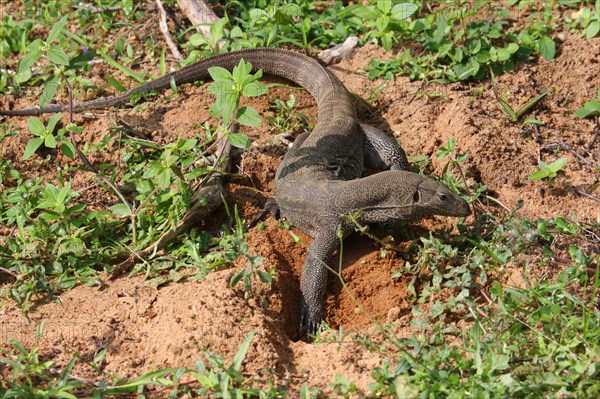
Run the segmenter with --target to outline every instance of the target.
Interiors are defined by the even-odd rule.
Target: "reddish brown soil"
[[[350,339],[338,343],[311,344],[293,341],[299,303],[299,275],[310,238],[295,229],[302,241],[296,244],[288,231],[269,218],[263,231],[253,230],[248,235],[249,253],[264,256],[263,269],[275,268],[277,279],[270,288],[255,282],[255,298],[247,300],[241,287],[231,288],[228,283],[232,275],[246,265],[243,260],[230,269],[213,272],[201,280],[175,283],[158,288],[148,284],[142,276],[122,277],[99,288],[80,286],[62,293],[55,301],[37,303],[29,315],[29,324],[10,300],[3,300],[0,310],[2,321],[0,345],[5,346],[9,337],[31,345],[39,322],[46,321],[46,329],[39,343],[40,351],[61,369],[76,351],[87,361],[101,348],[109,349],[102,370],[122,376],[136,376],[151,370],[174,366],[193,367],[205,348],[231,360],[245,336],[252,330],[257,331],[244,363],[245,373],[260,373],[296,390],[305,382],[327,390],[336,373],[355,381],[365,395],[372,370],[391,354],[374,352]],[[516,215],[532,218],[576,215],[581,221],[600,219],[600,203],[578,191],[600,198],[597,168],[600,164],[600,146],[596,121],[575,119],[573,112],[600,89],[600,37],[588,41],[565,32],[560,37],[557,59],[520,65],[516,71],[496,78],[499,92],[510,91],[509,102],[517,108],[547,88],[551,93],[529,114],[545,123],[538,131],[509,122],[492,95],[490,83],[470,84],[426,85],[399,76],[395,82],[368,81],[362,69],[373,58],[384,59],[391,56],[376,46],[366,46],[333,69],[351,91],[366,99],[380,84],[386,87],[376,101],[384,119],[409,154],[425,154],[431,158],[430,173],[439,175],[443,166],[435,157],[436,149],[454,136],[459,150],[469,155],[463,167],[471,186],[477,181],[488,185],[489,194],[510,210],[522,199],[525,206]],[[388,251],[384,258],[371,239],[355,235],[345,240],[342,268],[347,290],[332,276],[329,283],[326,321],[335,329],[372,333],[377,341],[376,322],[393,323],[399,335],[411,336],[412,304],[407,288],[411,276],[395,280],[390,275],[404,264],[401,254]],[[187,86],[174,99],[161,97],[143,105],[143,111],[119,111],[121,117],[159,143],[168,143],[182,136],[192,136],[209,116],[206,108],[214,101],[204,87]],[[266,143],[272,135],[267,124],[258,130],[244,129],[257,144],[238,163],[239,176],[231,178],[227,186],[229,204],[237,203],[244,218],[250,220],[273,192],[274,173],[286,148]],[[2,156],[14,159],[26,175],[53,179],[56,172],[34,157],[26,163],[20,160],[29,137],[25,133],[5,142]],[[77,171],[73,189],[82,191],[82,199],[103,208],[115,202],[113,196],[94,184],[96,180],[89,172]],[[76,118],[86,129],[79,142],[94,142],[105,136],[114,122],[111,111]],[[554,182],[528,180],[540,158],[548,163],[559,157],[567,157],[569,162]],[[270,96],[296,94],[299,110],[315,119],[316,108],[307,92],[282,88],[271,90]],[[412,226],[413,234],[428,235],[427,231],[454,223],[438,217]],[[119,152],[91,152],[91,162],[119,162]],[[31,105],[32,97],[27,100],[0,99],[0,107],[24,108]],[[98,378],[98,374],[80,362],[73,373],[85,378]],[[265,97],[249,101],[262,115],[271,113]],[[500,278],[512,285],[523,285],[518,269]],[[561,141],[594,165],[582,162],[571,153],[551,146]],[[487,202],[476,207],[499,215],[506,210]],[[7,118],[16,129],[27,131],[25,118]],[[225,214],[217,213],[209,223],[220,226]],[[106,66],[97,66],[91,75],[99,83],[98,73]],[[56,163],[76,163],[55,155]],[[402,247],[406,238],[396,236],[396,241]]]

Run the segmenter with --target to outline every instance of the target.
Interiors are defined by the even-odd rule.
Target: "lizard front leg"
[[[316,333],[323,318],[325,297],[327,283],[328,269],[327,263],[330,259],[333,252],[339,244],[339,240],[337,234],[337,227],[335,226],[324,230],[316,236],[310,247],[303,266],[300,284],[302,296],[302,302],[299,321],[299,329],[301,336]]]

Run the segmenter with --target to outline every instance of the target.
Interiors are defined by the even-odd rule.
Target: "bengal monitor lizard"
[[[313,59],[296,52],[279,49],[251,49],[213,56],[120,94],[75,105],[73,111],[111,107],[127,102],[132,94],[168,89],[173,79],[176,85],[210,79],[208,67],[218,66],[231,70],[242,59],[252,64],[254,70],[262,69],[264,73],[287,79],[304,87],[316,100],[318,107],[318,122],[311,133],[299,136],[284,158],[276,174],[275,198],[282,216],[314,238],[304,262],[300,283],[302,298],[299,321],[300,334],[315,332],[322,321],[328,271],[327,263],[339,244],[338,231],[345,237],[354,229],[345,216],[351,214],[360,215],[360,223],[387,223],[433,215],[466,216],[471,212],[467,202],[439,182],[405,170],[408,166],[405,154],[398,144],[376,128],[359,124],[355,107],[355,99],[332,73]],[[0,110],[0,115],[33,115],[67,110],[69,106],[53,104],[44,109]],[[366,177],[362,177],[364,167],[381,170],[390,169]]]

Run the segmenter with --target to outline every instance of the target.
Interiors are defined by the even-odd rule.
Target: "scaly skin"
[[[277,172],[275,196],[282,215],[298,227],[314,238],[304,263],[301,279],[302,304],[299,327],[302,334],[315,332],[322,319],[327,273],[327,263],[338,244],[337,232],[340,227],[344,237],[353,229],[343,216],[360,211],[362,223],[386,223],[432,215],[465,216],[471,213],[468,204],[441,183],[404,170],[408,165],[404,152],[395,142],[377,129],[358,123],[353,97],[333,74],[312,59],[296,52],[277,49],[252,49],[210,57],[172,73],[113,97],[99,99],[73,106],[74,111],[111,107],[127,102],[131,94],[169,89],[172,78],[177,85],[210,79],[207,68],[218,65],[231,71],[241,58],[253,65],[254,70],[262,69],[264,73],[288,79],[307,89],[316,100],[318,107],[318,122],[311,134],[302,134],[287,154]],[[63,111],[69,108],[64,105],[52,105],[45,109],[0,110],[0,115],[38,115],[42,113]],[[377,169],[393,169],[366,177],[361,177],[365,165]]]

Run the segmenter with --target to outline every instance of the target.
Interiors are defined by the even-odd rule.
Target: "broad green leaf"
[[[49,148],[56,148],[56,143],[57,145],[56,139],[53,134],[48,134],[47,136],[46,134],[44,141],[44,145]]]
[[[208,71],[211,77],[214,81],[220,81],[227,80],[225,81],[233,80],[233,76],[232,75],[227,69],[220,67],[209,67]]]
[[[261,125],[261,121],[260,117],[258,113],[255,108],[249,107],[243,107],[239,109],[237,114],[236,119],[240,124],[247,126],[258,127]]]
[[[545,36],[540,39],[538,46],[538,51],[546,60],[550,60],[554,59],[556,52],[556,47],[555,42],[550,38]]]
[[[247,135],[240,133],[231,133],[227,136],[230,144],[235,147],[240,148],[246,149],[250,147],[251,143],[251,141]]]
[[[42,209],[47,208],[53,208],[60,204],[60,202],[58,199],[59,191],[57,187],[52,184],[48,184],[45,188],[43,192],[43,200],[36,207]]]
[[[600,31],[600,23],[599,19],[594,21],[590,22],[590,24],[586,27],[584,31],[587,38],[590,39],[596,36]]]
[[[131,212],[128,206],[124,204],[120,203],[112,206],[109,208],[115,216],[120,217],[127,217],[131,216]]]
[[[233,78],[236,83],[243,83],[246,79],[247,75],[249,75],[252,70],[252,66],[250,63],[246,63],[242,57],[239,62],[233,69]]]
[[[489,62],[490,60],[490,52],[487,50],[482,50],[475,54],[474,58],[479,62],[483,64],[485,64]]]
[[[361,19],[366,20],[376,20],[379,14],[377,13],[373,7],[369,6],[363,6],[357,8],[353,10],[352,11],[353,14]]]
[[[439,14],[437,19],[436,28],[434,32],[433,33],[433,40],[438,43],[441,43],[444,37],[445,37],[446,31],[447,25],[448,27],[447,21],[443,14]]]
[[[39,107],[42,109],[46,108],[50,103],[54,97],[56,93],[58,84],[58,79],[59,79],[57,75],[53,75],[47,79],[44,85],[43,93],[40,97]],[[51,131],[52,129],[48,129]]]
[[[69,61],[69,65],[68,68],[71,69],[75,69],[82,68],[89,64],[90,61],[94,58],[96,54],[96,50],[89,50],[83,52]]]
[[[261,270],[257,270],[258,275],[261,282],[268,283],[272,281],[273,280],[272,276],[268,273]]]
[[[257,81],[262,78],[263,73],[264,72],[260,69],[253,74],[252,75],[249,71],[244,77],[243,75],[243,80],[237,83],[241,83],[242,85],[246,85],[251,83]]]
[[[409,18],[418,8],[417,4],[409,3],[402,3],[394,6],[391,11],[391,15],[393,19],[399,20],[403,20]]]
[[[211,38],[211,42],[213,43],[217,43],[223,38],[225,34],[224,29],[224,19],[220,19],[218,20],[210,26]]]
[[[575,111],[576,118],[586,118],[592,116],[600,116],[600,103],[597,99],[593,99],[586,102],[583,107]]]
[[[53,46],[51,46],[48,50],[47,55],[51,62],[52,62],[59,65],[69,65],[70,61],[69,62],[69,58],[62,48],[57,45]]]
[[[244,96],[249,97],[253,97],[260,96],[264,94],[268,91],[268,86],[260,82],[256,81],[243,85],[241,94]]]
[[[546,170],[540,170],[536,171],[529,176],[529,180],[539,180],[548,177],[548,171]]]
[[[65,201],[69,193],[71,188],[69,184],[67,184],[61,188],[57,194],[57,204],[61,204],[65,203]]]
[[[29,129],[32,134],[39,136],[45,136],[46,134],[46,129],[44,125],[38,118],[34,118],[32,117],[27,119]]]
[[[201,35],[196,33],[189,37],[189,43],[193,46],[198,47],[204,45],[208,43],[205,38]]]
[[[39,49],[34,49],[33,51],[29,53],[20,61],[18,69],[18,73],[21,73],[25,71],[25,70],[29,70],[37,60],[41,57],[42,53],[43,52]]]
[[[47,131],[49,132],[53,132],[56,126],[57,122],[61,119],[62,115],[63,114],[59,112],[51,117],[48,122],[47,127]]]
[[[67,18],[68,17],[64,16],[54,24],[46,40],[46,43],[49,44],[55,41],[59,36],[62,31],[66,25],[66,20]]]
[[[512,54],[516,53],[519,49],[519,45],[515,43],[510,43],[506,48],[507,51],[511,54]]]
[[[392,39],[388,36],[382,36],[380,39],[382,48],[387,51],[391,50],[393,43],[392,44]]]
[[[169,169],[164,169],[163,171],[156,176],[156,180],[159,187],[163,188],[167,188],[171,183],[171,170]]]
[[[30,70],[28,69],[21,71],[16,74],[15,75],[14,79],[16,83],[20,84],[28,81],[32,76],[32,74]]]
[[[27,144],[23,156],[23,160],[29,159],[43,143],[44,142],[44,138],[39,137],[31,139]]]
[[[376,28],[381,32],[385,32],[391,20],[392,19],[388,16],[381,16],[383,17],[379,17],[376,21]]]
[[[269,18],[267,12],[261,9],[254,8],[249,11],[249,20],[257,24],[262,24],[267,22]]]
[[[549,167],[553,172],[557,172],[561,170],[567,164],[568,160],[568,158],[562,157],[560,158],[559,158],[550,164]]]
[[[132,0],[120,0],[120,3],[121,7],[125,14],[128,18],[132,15],[134,6],[134,1]]]

